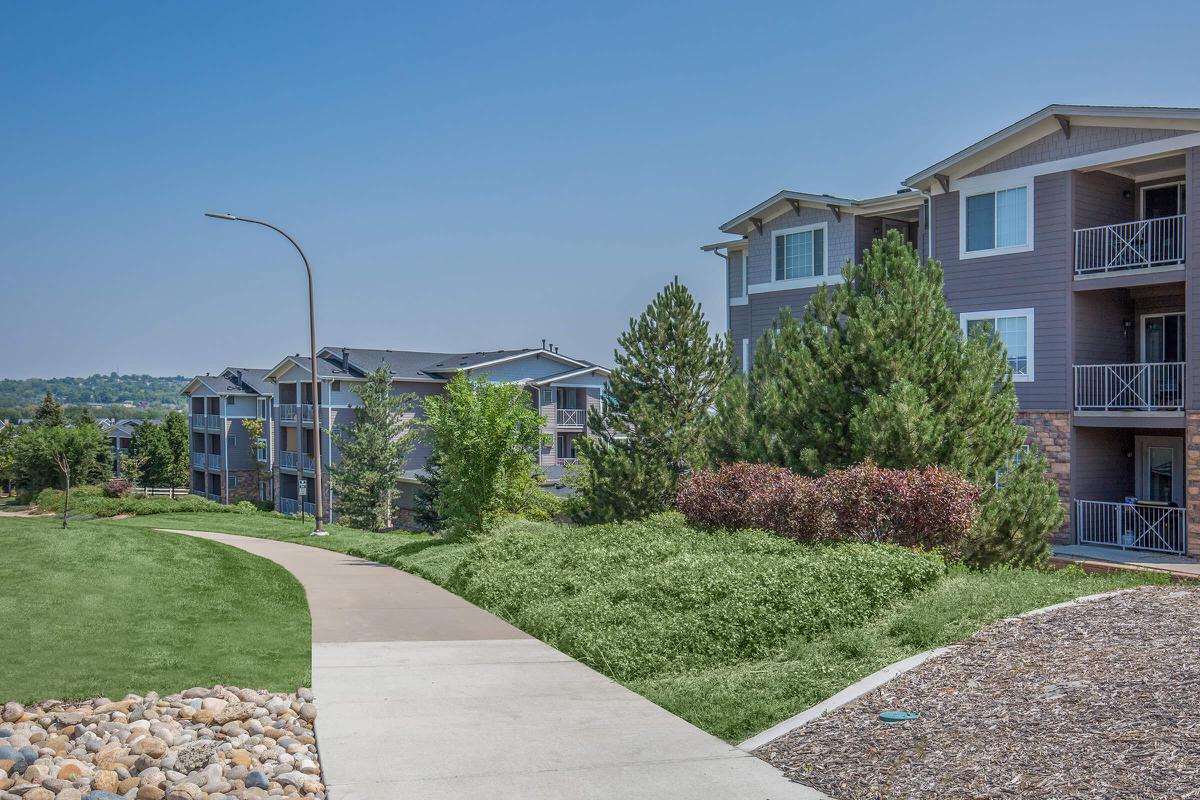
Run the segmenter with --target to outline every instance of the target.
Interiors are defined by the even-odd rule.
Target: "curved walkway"
[[[508,623],[423,579],[380,564],[313,547],[233,535],[177,530],[169,531],[218,541],[275,561],[293,573],[306,588],[313,624],[313,686],[319,711],[317,733],[330,800],[380,800],[407,797],[437,800],[479,797],[501,800],[632,798],[730,800],[814,800],[825,795],[787,780],[776,769],[704,732]]]

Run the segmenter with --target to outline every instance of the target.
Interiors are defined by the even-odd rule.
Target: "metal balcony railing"
[[[1084,500],[1076,500],[1075,528],[1077,541],[1081,544],[1094,544],[1178,554],[1186,553],[1187,535],[1186,514],[1185,509],[1167,506]]]
[[[211,470],[217,470],[221,469],[222,463],[221,454],[208,454],[207,459],[208,468]]]
[[[281,467],[287,469],[298,469],[299,463],[299,453],[292,451],[280,451],[279,456],[279,462]]]
[[[585,409],[560,408],[557,411],[557,423],[559,427],[583,427],[585,416]]]
[[[1161,363],[1141,363],[1082,365],[1074,365],[1075,411],[1141,410],[1146,411],[1174,411],[1184,409],[1185,362],[1165,362]]]
[[[1079,276],[1103,274],[1121,271],[1183,264],[1186,257],[1186,215],[1178,215],[1075,230],[1075,274]]]

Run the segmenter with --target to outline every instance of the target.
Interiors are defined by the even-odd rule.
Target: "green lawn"
[[[292,691],[310,683],[310,619],[302,586],[287,572],[271,562],[236,549],[194,538],[120,526],[110,521],[73,522],[65,531],[54,518],[0,518],[0,694],[0,702],[103,696],[119,698],[130,692],[154,690],[164,694],[199,685],[223,684]]]
[[[217,664],[195,637],[240,643],[248,625],[256,638],[281,633],[258,614],[282,614],[277,601],[263,602],[224,587],[254,583],[217,573],[210,562],[221,560],[223,569],[246,569],[246,558],[262,573],[263,562],[219,545],[152,532],[154,528],[196,529],[269,538],[353,554],[419,574],[468,597],[717,736],[736,742],[808,707],[883,666],[932,647],[961,640],[994,620],[1082,595],[1167,579],[1154,573],[1085,574],[1078,570],[970,572],[954,566],[931,582],[920,556],[896,557],[843,548],[823,549],[757,533],[718,534],[693,531],[675,522],[579,528],[520,522],[474,546],[417,534],[376,534],[333,526],[329,537],[310,538],[311,525],[267,515],[203,512],[158,515],[75,524],[69,535],[97,546],[87,551],[69,545],[69,570],[43,552],[29,550],[16,561],[37,568],[21,574],[21,587],[0,599],[1,619],[27,619],[31,598],[57,596],[45,587],[85,585],[90,593],[42,610],[68,622],[96,613],[115,630],[139,629],[139,634],[113,648],[93,638],[95,657],[63,662],[63,668],[48,674],[42,662],[78,652],[73,643],[48,647],[27,647],[32,625],[8,625],[0,636],[0,652],[30,652],[0,679],[21,675],[25,686],[36,675],[48,694],[63,694],[79,663],[105,663],[123,680],[130,665],[151,661],[145,651],[172,665],[179,675],[142,668],[111,694],[169,684],[166,689],[238,679],[195,674]],[[303,680],[279,677],[295,663],[248,657],[238,663],[232,648],[224,652],[227,669],[241,670],[243,683],[286,686]],[[160,576],[163,563],[178,563],[184,575],[154,585],[155,603],[131,596],[129,574]],[[156,598],[164,594],[193,601],[216,594],[229,600],[215,613],[180,602],[164,606]],[[113,591],[94,593],[98,563],[109,563],[116,574]],[[204,619],[205,629],[180,642],[176,616]],[[34,522],[43,527],[33,539],[53,539],[54,523]],[[176,591],[184,577],[209,589]],[[303,674],[307,675],[308,629],[304,629]],[[145,637],[140,634],[146,616],[157,621]],[[0,532],[8,533],[10,520],[0,520]],[[297,602],[306,626],[302,595]]]

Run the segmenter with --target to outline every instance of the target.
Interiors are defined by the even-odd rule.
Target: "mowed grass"
[[[310,682],[310,618],[302,586],[284,569],[265,559],[213,542],[99,521],[74,521],[65,531],[57,519],[4,517],[0,519],[0,702],[109,696],[115,698],[153,690],[163,694],[197,686],[221,684],[291,691]]]

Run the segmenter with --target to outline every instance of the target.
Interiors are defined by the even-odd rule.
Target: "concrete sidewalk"
[[[769,765],[704,732],[560,652],[434,584],[400,570],[317,548],[249,537],[178,530],[170,531],[219,541],[275,561],[293,573],[306,588],[313,624],[313,687],[318,705],[317,737],[331,800],[453,799],[483,797],[495,800],[638,798],[705,800],[811,800],[825,795],[789,781]]]

